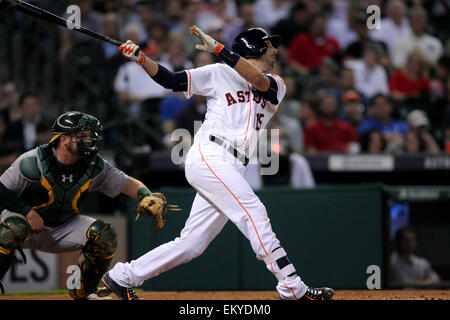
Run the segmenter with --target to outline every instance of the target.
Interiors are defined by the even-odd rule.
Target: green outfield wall
[[[365,185],[347,186],[325,186],[312,189],[298,190],[276,187],[265,188],[257,193],[268,210],[273,229],[302,278],[307,284],[318,286],[326,285],[339,289],[365,289],[368,277],[367,268],[374,265],[384,268],[383,249],[383,209],[381,185]],[[231,221],[222,231],[201,256],[145,282],[141,288],[145,290],[272,290],[276,285],[276,279],[266,268],[262,261],[258,261],[247,240],[238,230]],[[135,259],[161,244],[176,238],[185,224],[195,193],[192,188],[182,189],[165,188],[158,190],[165,193],[169,203],[180,205],[185,211],[180,214],[170,214],[165,229],[155,232],[152,219],[141,218],[137,221],[130,217],[130,258]],[[135,207],[137,202],[130,202],[130,208]]]

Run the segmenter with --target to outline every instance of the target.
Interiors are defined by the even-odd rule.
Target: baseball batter
[[[107,297],[112,291],[106,289],[98,290],[97,286],[102,276],[108,269],[117,247],[117,232],[111,224],[80,214],[88,192],[99,191],[111,197],[115,197],[123,193],[135,199],[142,199],[139,205],[154,197],[143,183],[125,174],[98,155],[102,140],[102,127],[98,119],[86,113],[71,111],[58,117],[53,126],[54,136],[48,144],[42,145],[19,156],[16,160],[0,177],[0,205],[7,209],[2,211],[0,219],[0,279],[5,275],[14,258],[14,250],[18,250],[23,256],[22,248],[26,248],[53,253],[58,253],[82,250],[79,264],[81,272],[81,288],[68,290],[73,299],[99,299]],[[139,212],[143,215],[152,215],[141,208]],[[129,289],[129,297],[136,298],[133,291]]]
[[[186,179],[197,191],[189,216],[179,237],[150,251],[137,259],[127,263],[117,263],[103,278],[106,285],[122,299],[127,299],[126,288],[140,286],[143,282],[192,259],[200,255],[230,219],[250,242],[257,258],[264,261],[269,271],[273,273],[278,282],[276,287],[281,299],[298,300],[318,300],[331,299],[335,291],[329,288],[313,288],[304,284],[272,229],[266,208],[246,181],[244,175],[250,156],[255,148],[259,130],[265,127],[285,95],[286,85],[280,76],[267,73],[274,65],[280,40],[279,36],[267,34],[263,29],[253,28],[243,32],[236,37],[230,50],[204,33],[194,25],[190,30],[203,42],[195,48],[216,54],[225,62],[173,73],[145,56],[134,43],[128,41],[119,48],[124,56],[140,64],[156,82],[175,91],[183,91],[188,98],[195,94],[205,96],[207,100],[207,110],[204,122],[194,138],[194,142],[187,155],[185,167]]]

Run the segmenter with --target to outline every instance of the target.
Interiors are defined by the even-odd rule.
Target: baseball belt
[[[231,146],[225,149],[230,153],[236,158],[245,166],[247,166],[249,162],[249,159],[244,155]],[[225,141],[217,136],[211,135],[209,137],[209,140],[221,146],[223,146],[223,145]]]

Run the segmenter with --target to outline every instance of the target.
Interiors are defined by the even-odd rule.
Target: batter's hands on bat
[[[218,56],[222,50],[223,50],[224,46],[223,44],[217,41],[210,36],[206,34],[199,28],[197,26],[193,25],[190,29],[191,34],[193,34],[199,38],[203,43],[204,44],[199,44],[195,45],[196,49],[208,52],[213,53]]]
[[[123,56],[135,62],[140,65],[141,65],[145,62],[146,58],[145,54],[140,50],[139,46],[134,43],[130,40],[128,40],[124,43],[118,48],[121,52]]]
[[[26,218],[31,229],[33,233],[38,233],[44,230],[44,222],[39,213],[32,209],[33,210],[30,210],[26,216]]]

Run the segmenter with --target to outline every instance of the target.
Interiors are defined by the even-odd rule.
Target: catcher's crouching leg
[[[21,246],[26,237],[30,234],[30,229],[28,224],[25,219],[17,216],[12,216],[6,218],[0,225],[0,280],[1,280],[8,270],[12,263],[14,258],[14,250],[17,249],[21,250]],[[2,294],[4,293],[4,289],[0,281],[0,289]],[[20,250],[21,254],[24,253]]]
[[[81,270],[81,278],[80,289],[73,289],[69,290],[70,296],[75,299],[87,299],[91,293],[95,293],[100,297],[111,293],[107,290],[98,291],[98,285],[103,275],[108,269],[117,248],[117,233],[115,229],[111,224],[103,222],[102,220],[96,220],[88,229],[86,235],[88,240],[83,249],[79,261],[79,266]]]

